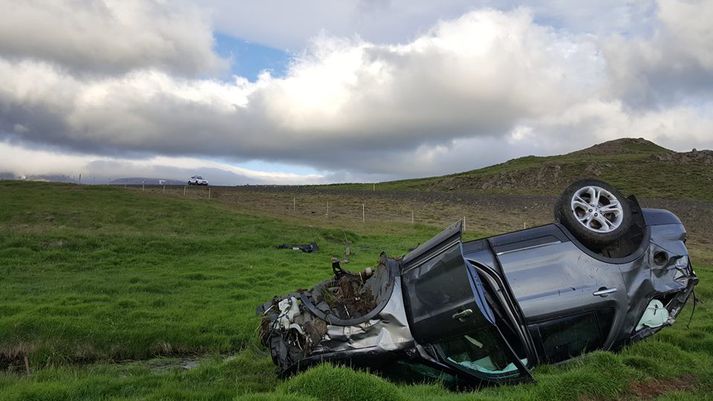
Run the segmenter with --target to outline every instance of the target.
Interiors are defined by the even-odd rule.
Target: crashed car
[[[698,282],[687,253],[685,228],[673,213],[659,209],[642,209],[634,196],[625,198],[618,190],[599,180],[583,180],[568,186],[555,206],[555,223],[467,242],[461,240],[462,223],[458,222],[402,257],[381,255],[377,266],[355,273],[344,270],[337,259],[332,262],[333,277],[309,289],[278,297],[256,308],[262,318],[259,333],[281,375],[288,375],[323,361],[350,364],[397,377],[434,378],[456,386],[477,386],[490,383],[516,382],[531,379],[530,369],[539,364],[561,362],[594,350],[613,350],[651,335],[674,322]]]

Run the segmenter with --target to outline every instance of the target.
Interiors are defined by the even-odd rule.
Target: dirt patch
[[[351,316],[361,316],[366,314],[376,307],[376,303],[373,294],[363,286],[363,283],[359,276],[348,275],[344,275],[337,280],[336,285],[336,290],[334,291],[335,299],[335,304],[330,306],[336,310],[347,310],[347,319]]]
[[[197,368],[202,360],[211,358],[210,357],[192,356],[193,357],[173,358],[158,358],[141,361],[131,362],[130,364],[147,368],[153,373],[166,373],[172,371],[191,370]]]
[[[308,344],[318,344],[321,340],[328,330],[327,323],[320,319],[316,319],[305,322],[303,327],[306,335],[309,339]]]
[[[0,371],[12,373],[27,373],[28,370],[25,364],[25,357],[22,355],[15,355],[11,356],[6,354],[0,353]]]
[[[692,375],[686,375],[675,378],[667,379],[648,379],[641,381],[634,381],[630,382],[628,387],[624,393],[617,397],[618,400],[652,400],[662,395],[676,391],[688,391],[695,390],[697,383],[697,378]],[[577,401],[604,401],[609,399],[590,395],[579,396]]]
[[[634,381],[629,384],[628,392],[638,399],[645,400],[650,400],[669,392],[678,391],[689,391],[696,388],[697,378],[692,375],[685,375],[677,378],[667,379],[650,379],[642,381]]]

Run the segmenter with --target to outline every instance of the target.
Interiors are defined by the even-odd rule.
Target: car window
[[[537,330],[540,338],[545,360],[550,363],[559,362],[599,348],[603,345],[609,332],[613,314],[610,309],[557,319],[538,325]]]
[[[459,240],[454,240],[428,254],[421,263],[416,263],[401,275],[404,287],[411,331],[415,339],[423,343],[433,344],[447,336],[466,333],[479,327],[490,326],[493,318],[489,307],[481,296],[483,291],[477,272],[471,270],[463,258]],[[464,318],[453,318],[458,313]]]
[[[413,360],[398,360],[388,369],[384,369],[384,375],[391,380],[403,383],[414,384],[422,384],[425,382],[437,381],[449,386],[455,386],[459,383],[457,377],[443,371]]]
[[[498,336],[496,329],[492,326],[487,326],[475,332],[451,338],[438,344],[439,349],[450,363],[461,369],[474,373],[478,376],[518,376],[518,367],[514,364],[510,353],[506,351]],[[523,364],[527,365],[527,359],[523,359]]]

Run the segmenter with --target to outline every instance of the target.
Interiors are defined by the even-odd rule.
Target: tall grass
[[[28,355],[32,366],[101,360],[142,359],[155,356],[235,352],[255,342],[255,306],[277,295],[325,278],[330,274],[330,257],[343,255],[345,238],[352,242],[352,264],[357,268],[374,264],[381,250],[397,254],[430,235],[429,230],[417,228],[413,239],[378,236],[363,236],[350,232],[302,226],[225,211],[206,202],[147,197],[113,188],[63,185],[2,183],[0,189],[0,360]],[[321,252],[312,254],[276,249],[278,243],[319,242]]]
[[[698,308],[689,330],[685,326],[691,309],[687,308],[676,325],[619,353],[598,352],[559,366],[543,366],[535,369],[536,384],[488,388],[473,393],[453,393],[436,384],[409,385],[393,383],[368,373],[325,364],[286,381],[278,380],[268,354],[257,345],[255,307],[273,296],[309,285],[330,275],[329,257],[342,255],[345,237],[352,243],[352,270],[373,264],[381,250],[397,256],[436,233],[440,228],[408,225],[391,227],[389,235],[375,233],[374,227],[349,231],[308,226],[294,220],[288,222],[243,214],[206,201],[165,198],[115,188],[31,183],[0,183],[0,365],[0,400],[238,400],[519,400],[704,399],[713,388],[713,317],[707,300],[713,299],[712,273],[708,267],[696,266],[702,281],[696,293],[705,301]],[[318,241],[321,252],[310,254],[274,248],[278,243]],[[695,254],[710,255],[710,249],[695,249]],[[200,366],[186,371],[186,361]],[[26,374],[25,355],[32,374]]]

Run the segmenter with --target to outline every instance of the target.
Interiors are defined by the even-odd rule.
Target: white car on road
[[[206,186],[208,185],[208,181],[202,178],[204,177],[200,176],[193,176],[187,181],[188,185],[202,185]]]

